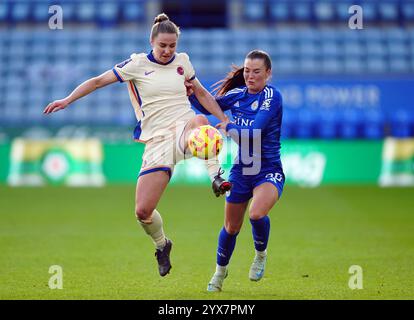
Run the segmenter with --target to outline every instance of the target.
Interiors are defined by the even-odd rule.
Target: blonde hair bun
[[[169,20],[169,17],[164,13],[160,13],[162,14],[157,15],[154,20],[154,24]]]

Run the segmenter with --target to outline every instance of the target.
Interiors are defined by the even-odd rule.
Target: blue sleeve
[[[269,123],[279,111],[282,105],[282,100],[280,94],[276,94],[275,97],[265,99],[262,103],[258,112],[257,113],[253,123],[251,126],[240,126],[233,123],[227,123],[226,130],[230,135],[233,140],[238,141],[239,137],[241,137],[242,131],[243,129],[243,136],[248,133],[249,139],[253,139],[255,130],[264,130],[269,124]]]
[[[190,102],[197,110],[206,115],[210,115],[211,113],[204,108],[198,100],[194,94],[189,97]],[[219,105],[222,110],[222,111],[226,111],[230,109],[231,109],[231,105],[228,100],[229,100],[227,96],[222,96],[214,98]]]

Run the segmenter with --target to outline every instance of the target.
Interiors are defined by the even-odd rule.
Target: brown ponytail
[[[162,14],[157,15],[154,20],[154,23],[151,30],[150,39],[152,40],[160,33],[165,33],[176,34],[178,38],[180,34],[180,32],[179,27],[173,22],[169,19],[169,17],[164,13],[160,13]]]
[[[244,72],[244,67],[240,67],[233,65],[232,67],[232,71],[229,72],[225,78],[219,81],[212,85],[215,96],[223,96],[229,91],[237,87],[243,86],[247,85],[245,83],[243,72]]]

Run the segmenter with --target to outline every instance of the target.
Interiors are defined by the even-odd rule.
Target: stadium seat
[[[405,22],[414,22],[414,3],[410,2],[406,2],[408,3],[403,3],[401,9],[402,16],[404,17]]]
[[[332,21],[335,17],[335,12],[332,3],[325,1],[317,1],[314,5],[314,13],[316,18],[320,21]]]
[[[295,118],[296,112],[293,110],[288,108],[284,108],[283,113],[283,123],[281,131],[281,138],[283,139],[294,138],[295,136],[295,128],[297,127],[296,116]]]
[[[389,71],[388,66],[385,59],[376,57],[378,58],[373,57],[368,59],[365,66],[366,66],[368,72],[377,73],[383,73]]]
[[[293,73],[296,69],[298,65],[298,63],[296,60],[292,59],[288,59],[286,58],[280,59],[273,57],[272,56],[273,63],[275,67],[275,70],[278,70],[278,72],[285,73]]]
[[[314,74],[315,73],[319,71],[317,70],[321,70],[320,60],[310,57],[304,57],[300,60],[299,61],[299,67],[301,71],[301,72],[306,73]]]
[[[378,58],[384,58],[386,55],[388,51],[382,43],[376,40],[372,41],[368,40],[365,44],[365,51],[368,56]]]
[[[274,22],[284,22],[289,20],[290,18],[290,13],[288,4],[286,2],[272,1],[270,4],[269,12],[270,16],[270,20]]]
[[[407,40],[409,34],[406,29],[400,28],[389,28],[385,30],[382,30],[381,34],[387,38],[389,42],[390,41],[397,41],[402,42],[406,40]]]
[[[254,22],[261,21],[265,20],[266,16],[266,1],[264,0],[256,0],[252,1],[244,1],[243,4],[243,14],[246,20],[249,21]]]
[[[43,23],[47,22],[50,16],[47,3],[43,2],[38,2],[40,3],[35,3],[34,6],[32,14],[33,16],[33,21],[37,23]],[[66,10],[65,10],[62,8],[64,11],[64,15],[65,13],[64,19],[67,19]]]
[[[379,110],[367,110],[364,115],[363,136],[366,139],[378,139],[378,140],[383,138],[385,134],[384,129],[385,123],[383,113]]]
[[[332,41],[326,41],[322,44],[322,48],[321,53],[323,54],[324,58],[328,58],[335,57],[339,54],[339,49],[337,43]]]
[[[316,129],[316,137],[322,139],[334,139],[338,137],[338,129],[337,131],[338,124],[337,113],[338,112],[326,110],[328,111],[321,111],[319,114],[319,121],[317,122]]]
[[[380,16],[382,20],[387,21],[397,21],[398,19],[398,4],[393,2],[387,2],[383,3],[378,3],[378,11]]]
[[[338,59],[332,58],[325,58],[327,59],[323,59],[321,62],[322,69],[325,73],[330,74],[340,73],[343,69],[343,65]]]
[[[375,21],[379,19],[378,10],[375,2],[371,1],[364,0],[364,1],[360,3],[360,5],[363,9],[363,21],[368,22],[370,22]]]
[[[358,57],[363,55],[364,53],[364,49],[365,49],[363,45],[359,43],[355,42],[348,42],[348,41],[344,43],[343,48],[343,53],[347,58],[354,57]]]
[[[77,20],[80,22],[93,22],[95,18],[95,14],[97,10],[97,8],[94,2],[88,1],[90,2],[81,2],[77,4],[76,12],[77,14]]]
[[[145,8],[144,3],[140,2],[138,2],[138,3],[134,1],[135,2],[127,2],[122,4],[122,18],[124,22],[142,22],[142,20],[145,20]]]
[[[403,109],[400,109],[396,111],[391,113],[390,115],[391,123],[390,121],[391,129],[391,134],[393,137],[404,138],[410,137],[414,136],[414,134],[412,126],[414,122],[413,116],[408,111]]]
[[[9,14],[9,6],[7,2],[1,3],[0,4],[0,22],[2,22],[8,20]]]
[[[390,70],[391,72],[396,73],[403,73],[409,71],[411,68],[410,62],[405,58],[394,58],[389,62]]]
[[[26,111],[24,110],[22,101],[17,97],[13,97],[7,100],[6,99],[6,103],[3,116],[6,123],[13,126],[22,124],[24,119],[25,113]]]
[[[292,8],[292,15],[293,19],[299,22],[304,22],[311,21],[312,19],[312,12],[311,3],[304,2],[300,2],[298,3],[293,5]]]
[[[353,5],[353,3],[349,1],[345,1],[347,2],[340,2],[335,5],[335,12],[338,17],[340,21],[348,22],[349,19],[351,15],[349,12],[349,8]]]
[[[299,110],[298,109],[297,124],[296,132],[295,136],[298,138],[303,139],[310,139],[314,137],[315,135],[315,126],[317,122],[317,116],[314,110],[303,109]]]
[[[76,20],[76,13],[77,11],[76,2],[74,3],[70,2],[66,2],[62,4],[62,8],[64,13],[64,21],[71,22],[77,21]]]
[[[404,42],[398,41],[390,41],[388,45],[388,52],[389,56],[398,58],[407,56],[409,52],[408,53],[408,49]]]
[[[98,9],[98,13],[97,17],[99,22],[101,26],[113,26],[118,20],[119,8],[117,3],[113,2],[103,2],[99,4]]]
[[[315,42],[307,41],[309,42],[302,41],[298,46],[298,51],[301,57],[305,58],[318,56],[320,55],[320,51],[321,49],[319,44],[318,46]]]
[[[26,22],[29,20],[30,12],[30,8],[29,3],[25,2],[15,2],[13,6],[11,12],[11,17],[12,21],[17,23],[22,22]]]
[[[356,139],[361,137],[362,135],[361,131],[362,117],[361,118],[362,111],[353,109],[350,109],[343,112],[338,113],[343,117],[340,121],[339,132],[340,137],[344,139]]]

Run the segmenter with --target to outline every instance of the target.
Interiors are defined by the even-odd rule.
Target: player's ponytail
[[[232,70],[225,78],[213,84],[213,92],[217,96],[221,96],[225,94],[229,91],[235,88],[246,85],[244,78],[244,67],[238,67],[233,65]],[[270,70],[272,67],[271,60],[269,54],[264,51],[260,50],[253,50],[247,54],[246,59],[263,59],[266,70]]]
[[[244,67],[238,67],[234,65],[232,67],[232,71],[229,72],[225,78],[219,81],[212,85],[215,96],[223,96],[229,91],[237,87],[243,86],[247,85],[245,83],[243,72],[244,72]]]
[[[165,33],[176,34],[178,38],[180,34],[180,32],[179,27],[173,22],[169,19],[169,17],[164,13],[160,13],[162,14],[157,15],[154,20],[154,23],[151,30],[150,39],[153,40],[160,33]]]

